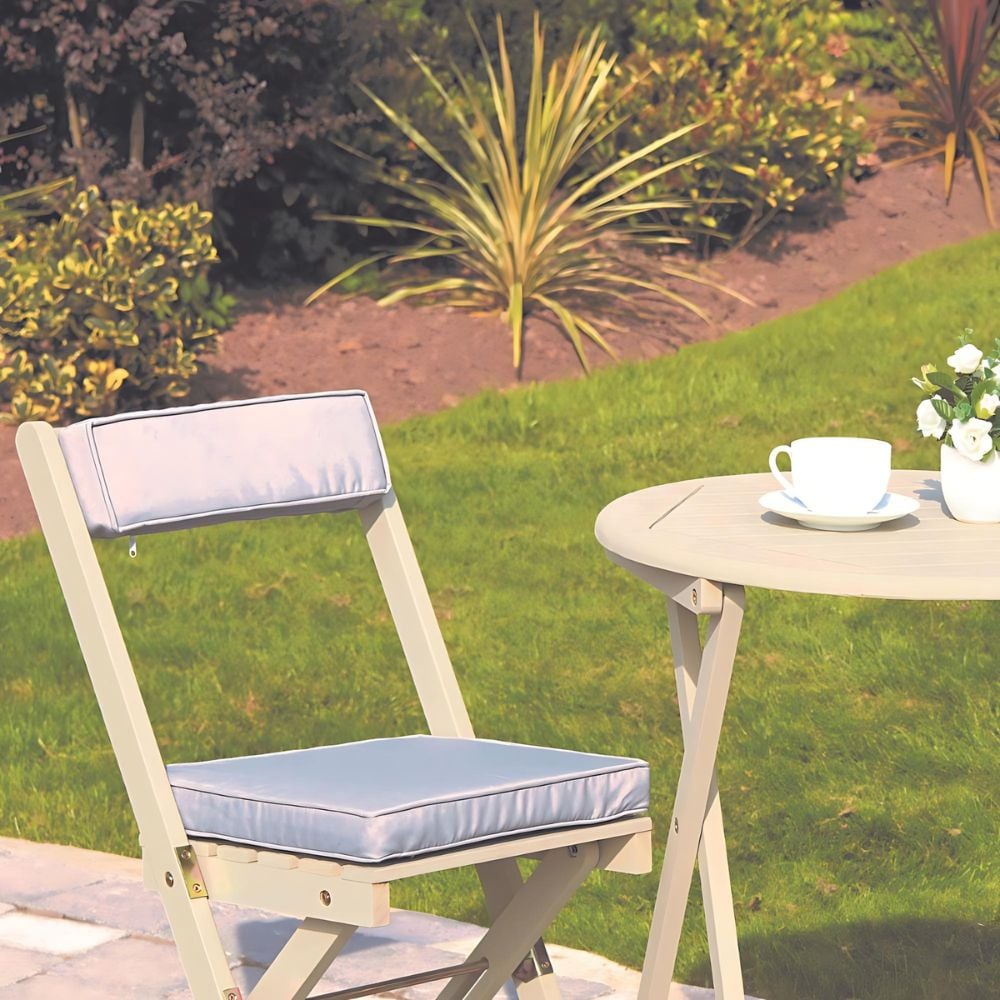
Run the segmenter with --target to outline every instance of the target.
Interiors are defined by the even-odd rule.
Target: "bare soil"
[[[208,356],[188,401],[198,402],[350,387],[366,388],[382,423],[445,408],[486,388],[506,389],[520,383],[512,366],[511,337],[499,318],[438,307],[380,307],[368,298],[347,299],[331,294],[307,308],[301,304],[312,288],[304,286],[243,292],[237,323],[223,335],[218,353]],[[812,305],[877,272],[925,252],[986,233],[989,228],[971,169],[966,164],[959,170],[950,204],[944,204],[941,165],[927,161],[882,169],[869,177],[848,183],[840,206],[807,206],[776,221],[745,247],[712,258],[709,276],[752,300],[752,306],[691,282],[674,286],[710,313],[708,324],[686,312],[661,306],[650,320],[609,338],[620,357],[633,360],[672,353],[690,342],[709,340]],[[521,383],[582,376],[570,343],[550,323],[535,318],[528,322]],[[31,531],[38,525],[14,449],[14,428],[0,427],[0,538]],[[594,367],[612,362],[595,347],[587,353]],[[993,164],[995,192],[1000,169]]]

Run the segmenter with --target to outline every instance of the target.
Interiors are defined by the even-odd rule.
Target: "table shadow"
[[[746,994],[766,1000],[915,1000],[983,1000],[1000,995],[1000,925],[958,921],[911,919],[832,924],[816,931],[759,935],[741,928],[739,936]],[[711,974],[707,951],[704,959],[692,970],[677,974],[677,978],[692,985],[711,986]]]

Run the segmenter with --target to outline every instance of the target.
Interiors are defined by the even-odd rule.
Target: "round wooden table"
[[[777,486],[770,473],[698,479],[656,486],[620,497],[603,509],[596,521],[596,536],[612,560],[666,594],[684,744],[684,754],[640,987],[639,1000],[662,1000],[668,995],[696,858],[701,879],[716,1000],[744,997],[721,808],[715,778],[715,759],[741,626],[745,586],[828,595],[930,600],[1000,600],[1000,525],[971,525],[951,519],[944,506],[938,472],[893,471],[888,490],[920,501],[916,512],[864,531],[842,532],[810,528],[762,508],[758,500]],[[697,618],[709,617],[705,643],[700,640]]]

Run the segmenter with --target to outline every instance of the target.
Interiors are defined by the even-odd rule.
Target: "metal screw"
[[[569,854],[572,858],[578,856],[579,852],[579,847],[575,845],[569,847]]]
[[[331,903],[331,895],[329,891],[324,889],[320,893],[320,899],[321,903],[325,906],[329,906]]]
[[[675,816],[674,821],[674,830],[675,832],[679,832],[679,823],[677,818]]]
[[[173,887],[174,883],[174,877],[170,871],[166,871],[164,876],[167,887]]]
[[[194,893],[199,893],[202,891],[202,887],[200,883],[194,882],[191,887],[191,891]]]
[[[186,862],[190,860],[191,856],[191,852],[189,848],[184,848],[179,851],[179,856],[180,860]]]
[[[692,605],[697,606],[698,602],[698,592],[696,588],[693,588],[691,592],[691,601]]]

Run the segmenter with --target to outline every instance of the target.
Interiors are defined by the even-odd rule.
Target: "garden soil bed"
[[[520,382],[512,367],[510,337],[499,318],[449,309],[399,306],[383,310],[368,298],[346,299],[330,293],[308,308],[301,305],[311,287],[242,291],[238,319],[221,340],[220,351],[207,357],[189,400],[195,402],[351,387],[367,389],[382,423],[444,408],[488,388],[503,390],[521,383],[581,376],[573,350],[555,326],[536,318],[527,324],[525,359]],[[650,358],[810,306],[881,270],[933,249],[988,232],[974,175],[966,163],[959,171],[950,205],[943,204],[941,165],[927,162],[880,170],[864,180],[848,182],[841,206],[803,210],[780,218],[747,246],[713,258],[709,276],[754,301],[751,306],[708,288],[684,282],[673,286],[708,311],[710,323],[674,308],[658,307],[649,319],[609,338],[621,358]],[[38,527],[14,449],[14,428],[0,426],[0,537],[9,537]],[[587,354],[595,368],[611,361],[594,347]],[[1000,169],[993,163],[994,191],[999,188]]]

